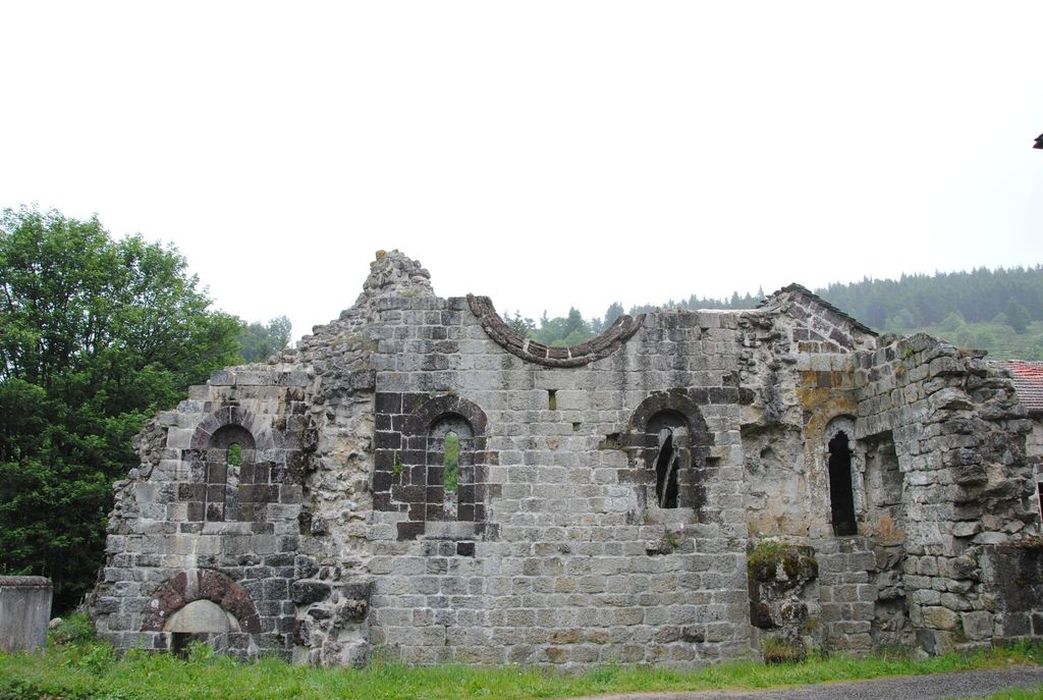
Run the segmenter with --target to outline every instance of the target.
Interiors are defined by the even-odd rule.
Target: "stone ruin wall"
[[[105,564],[93,599],[98,630],[120,647],[174,648],[199,638],[243,658],[269,652],[314,664],[363,664],[377,653],[413,663],[457,662],[585,665],[608,662],[682,664],[754,655],[765,637],[781,636],[799,645],[859,651],[890,644],[916,644],[930,652],[1043,633],[1037,596],[1012,596],[1003,583],[1017,577],[1043,587],[1043,560],[1032,546],[1040,526],[1033,493],[1031,424],[1006,378],[978,358],[924,336],[883,339],[798,286],[787,287],[750,312],[663,312],[620,320],[604,335],[571,349],[547,348],[513,335],[484,297],[440,299],[433,294],[426,270],[396,252],[378,258],[355,306],[269,363],[219,371],[175,410],[162,414],[139,436],[142,465],[118,484]],[[831,501],[830,446],[849,445],[852,534],[837,535]],[[659,488],[657,470],[677,470],[676,487]],[[445,470],[454,469],[456,488],[446,488]]]

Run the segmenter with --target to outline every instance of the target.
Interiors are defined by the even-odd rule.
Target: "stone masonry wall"
[[[1031,507],[1031,484],[1024,449],[1029,424],[1008,379],[986,364],[979,354],[967,353],[922,334],[896,341],[863,358],[858,372],[860,407],[858,438],[863,441],[890,434],[902,476],[901,521],[892,524],[903,544],[903,585],[918,645],[934,653],[967,643],[983,643],[1004,635],[992,589],[999,583],[984,567],[984,557],[990,547],[1039,534],[1039,516]]]
[[[514,663],[577,666],[605,663],[692,664],[754,655],[766,637],[860,652],[885,644],[917,644],[930,651],[1043,634],[1043,609],[1009,589],[1011,579],[1043,587],[1033,469],[1039,458],[1009,378],[970,354],[924,336],[884,339],[796,284],[774,293],[758,310],[738,312],[664,311],[619,319],[605,334],[572,348],[549,348],[512,333],[486,297],[439,299],[421,265],[395,252],[377,255],[356,305],[267,363],[219,371],[173,411],[160,414],[139,437],[141,464],[117,485],[104,566],[92,603],[100,633],[121,648],[179,649],[196,638],[243,658],[273,652],[302,663],[363,666],[375,653],[413,663]]]
[[[760,502],[749,503],[748,514],[752,541],[779,540],[800,547],[810,547],[813,553],[815,578],[812,585],[792,577],[785,583],[805,586],[799,636],[822,648],[865,652],[872,647],[871,631],[874,618],[875,587],[871,585],[876,560],[865,535],[837,537],[831,523],[830,484],[827,465],[827,444],[841,429],[853,439],[858,403],[855,393],[855,368],[859,354],[872,351],[876,342],[875,334],[797,285],[791,285],[773,296],[760,311],[742,316],[744,370],[742,383],[753,391],[754,399],[744,410],[742,432],[747,471],[747,493],[764,495]],[[770,625],[761,624],[757,639],[774,635],[783,624],[775,621]],[[856,453],[851,464],[855,478],[861,463]],[[772,608],[772,600],[752,601]]]
[[[292,646],[294,610],[288,599],[298,538],[297,520],[302,494],[298,458],[308,411],[306,388],[313,378],[296,367],[280,366],[252,366],[216,373],[207,386],[193,387],[189,399],[155,419],[140,437],[142,465],[116,485],[116,499],[107,537],[107,560],[93,597],[98,633],[122,647],[169,648],[174,640],[163,628],[169,616],[188,603],[205,599],[231,606],[246,594],[251,602],[249,619],[239,619],[240,629],[214,630],[233,653],[244,656],[266,651],[287,654]],[[229,434],[241,447],[241,461],[232,477],[225,444],[213,445]],[[236,586],[199,586],[204,571],[219,571]],[[226,500],[226,486],[230,480],[238,485],[236,502]]]
[[[375,522],[395,526],[374,537],[372,619],[374,647],[415,663],[446,661],[501,663],[687,662],[745,655],[748,646],[741,452],[739,448],[734,318],[709,313],[646,318],[639,334],[607,358],[569,369],[524,362],[488,336],[463,300],[405,299],[382,315],[381,339],[373,357],[378,394],[374,492],[388,494],[374,514]],[[461,504],[455,521],[431,516],[431,506],[442,503],[439,488],[418,484],[424,437],[415,434],[436,418],[439,410],[462,414],[461,402],[481,409],[470,417],[476,435],[474,483],[460,485],[461,503],[473,498],[473,511]],[[659,509],[645,460],[645,426],[632,424],[633,415],[658,391],[657,409],[677,412],[690,422],[689,435],[698,438],[684,479],[686,507]],[[431,397],[451,396],[441,409],[426,408]],[[416,425],[408,425],[416,412],[425,418]]]

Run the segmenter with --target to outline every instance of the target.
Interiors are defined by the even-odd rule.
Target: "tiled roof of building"
[[[1010,360],[999,363],[1011,371],[1017,394],[1020,401],[1030,412],[1043,412],[1043,362],[1035,361]]]

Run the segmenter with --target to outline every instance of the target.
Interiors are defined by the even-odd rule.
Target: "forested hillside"
[[[899,280],[874,280],[868,278],[856,283],[830,285],[814,292],[878,331],[908,334],[922,331],[962,346],[988,350],[991,357],[998,359],[1014,358],[1043,360],[1043,266],[990,270],[983,268],[969,272],[939,273],[932,275],[903,275]],[[581,342],[609,326],[623,311],[622,303],[611,304],[603,316],[587,320],[573,307],[567,317],[549,318],[545,314],[538,325],[530,319],[508,314],[506,319],[517,330],[549,345],[571,345]],[[705,309],[739,309],[756,307],[764,295],[762,290],[756,295],[734,293],[727,299],[701,298],[694,294],[685,300],[664,302],[658,308]],[[654,310],[657,305],[645,304],[630,307],[631,315]]]
[[[815,292],[875,329],[918,328],[942,323],[951,314],[958,314],[966,322],[992,322],[1003,313],[1000,323],[1009,321],[1020,332],[1030,320],[1043,320],[1043,267],[1037,267],[990,270],[982,268],[971,272],[937,273],[932,276],[921,275],[903,276],[898,280],[866,280],[851,284],[834,284]]]

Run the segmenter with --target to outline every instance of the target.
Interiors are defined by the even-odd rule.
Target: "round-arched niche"
[[[240,632],[240,623],[233,615],[210,600],[200,599],[189,603],[170,616],[163,626],[163,632],[185,634],[218,633]]]

